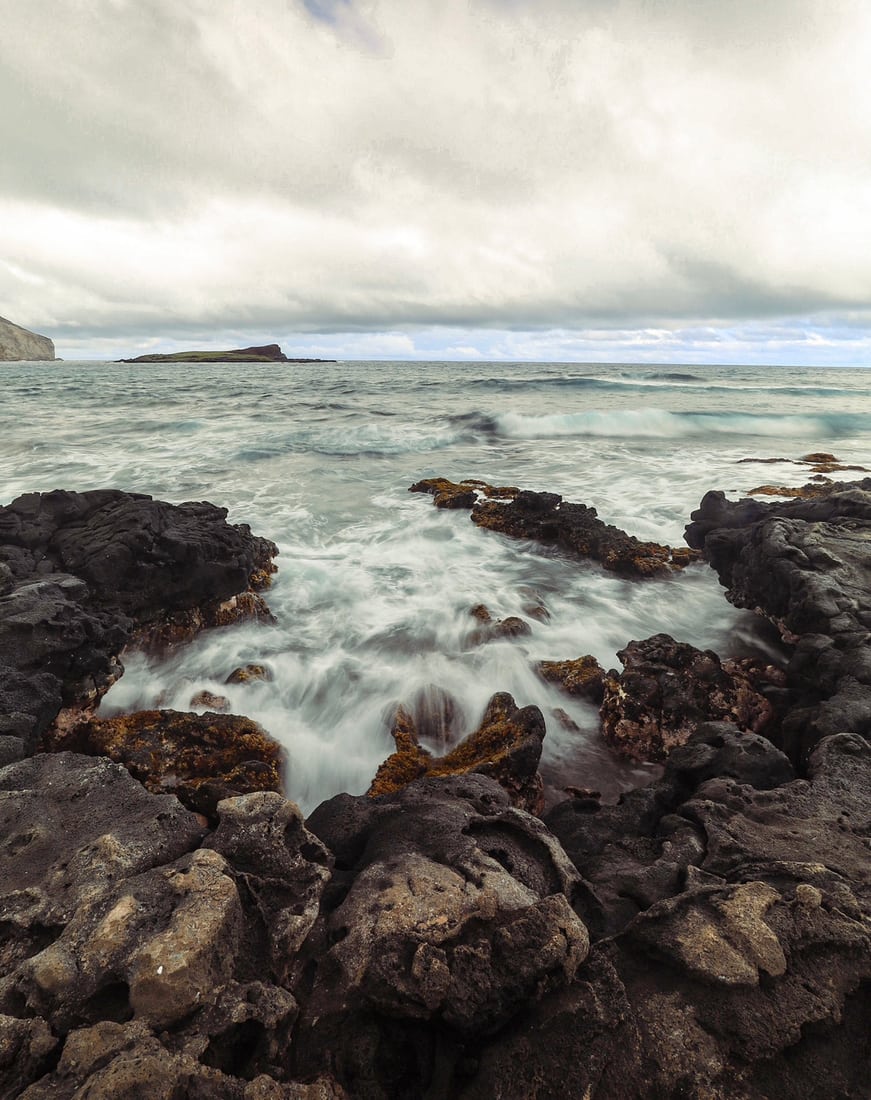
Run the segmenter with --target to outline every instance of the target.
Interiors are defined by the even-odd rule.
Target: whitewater
[[[423,477],[442,476],[553,492],[597,508],[600,518],[644,539],[681,545],[684,526],[707,489],[723,489],[732,500],[763,484],[804,485],[811,471],[797,460],[810,452],[832,452],[845,464],[871,465],[871,373],[865,370],[528,363],[354,362],[311,364],[130,364],[70,362],[3,365],[0,501],[7,503],[21,492],[114,487],[174,502],[208,499],[279,545],[278,572],[267,597],[278,624],[215,630],[162,662],[127,654],[124,675],[103,700],[101,715],[159,706],[185,710],[203,689],[229,698],[233,711],[259,721],[287,749],[288,794],[307,811],[337,791],[362,792],[392,747],[388,724],[398,702],[423,712],[448,696],[454,701],[429,747],[439,751],[476,725],[491,694],[508,690],[520,705],[537,704],[547,719],[543,771],[551,799],[567,784],[595,787],[611,798],[653,772],[617,761],[599,737],[595,710],[538,679],[534,663],[592,654],[607,668],[619,667],[617,651],[660,630],[724,657],[755,652],[782,659],[775,642],[751,613],[730,607],[712,572],[701,563],[665,580],[627,581],[557,551],[479,530],[464,512],[441,511],[407,486]],[[473,645],[471,607],[484,603],[495,619],[517,614],[532,627],[527,637]],[[267,665],[270,681],[226,686],[227,673],[248,662]]]

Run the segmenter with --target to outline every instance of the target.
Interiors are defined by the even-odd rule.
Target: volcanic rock
[[[703,549],[734,605],[758,610],[777,626],[783,638],[794,650],[785,675],[793,700],[792,710],[782,723],[780,742],[795,761],[803,760],[821,737],[840,732],[871,733],[871,507],[871,478],[843,487],[836,485],[823,499],[763,504],[755,500],[727,501],[722,493],[706,493],[685,534],[690,545]]]
[[[605,672],[593,656],[587,655],[574,660],[558,661],[542,661],[538,663],[537,670],[540,676],[548,682],[556,684],[569,694],[596,703],[601,703],[604,694]]]
[[[29,752],[63,705],[90,710],[123,671],[118,657],[127,644],[161,647],[191,638],[198,630],[253,615],[262,618],[270,615],[260,596],[248,591],[249,578],[269,575],[276,548],[270,541],[253,536],[247,526],[226,524],[226,510],[204,503],[172,505],[112,489],[89,492],[26,494],[0,509],[0,667],[4,668],[0,733],[21,737]]]
[[[617,654],[625,666],[622,672],[611,671],[604,679],[604,696],[600,710],[603,735],[622,756],[639,761],[662,761],[675,746],[685,743],[701,722],[723,720],[733,721],[740,729],[763,732],[772,720],[772,705],[756,689],[740,665],[723,662],[711,651],[701,651],[687,644],[677,642],[667,634],[658,634],[644,641],[634,641]]]
[[[382,763],[368,792],[369,796],[375,798],[398,791],[414,780],[424,776],[440,777],[466,774],[472,772],[492,777],[508,792],[514,805],[534,813],[541,810],[543,803],[543,784],[537,770],[545,731],[544,718],[536,706],[518,708],[509,693],[497,693],[490,700],[478,728],[444,756],[435,757],[422,747],[413,718],[403,706],[397,709],[392,728],[396,751]]]
[[[63,732],[56,730],[44,738],[43,745],[49,751],[69,750],[90,755],[103,755],[122,765],[149,790],[155,793],[172,792],[189,808],[214,820],[217,804],[223,799],[256,791],[281,791],[283,787],[283,750],[258,724],[243,716],[215,713],[196,714],[166,710],[150,710],[104,719],[92,719]]]
[[[607,569],[628,577],[644,577],[667,574],[681,569],[698,558],[698,554],[686,548],[672,548],[649,542],[642,542],[623,531],[598,519],[596,510],[585,505],[566,502],[558,494],[521,491],[515,487],[499,488],[471,479],[456,484],[440,477],[416,482],[409,490],[434,494],[437,507],[472,507],[471,519],[476,525],[514,537],[557,546],[581,557],[598,561]],[[476,501],[480,493],[489,499]]]
[[[359,1095],[376,1098],[398,1095],[388,1079],[396,1049],[409,1042],[417,1022],[427,1022],[430,1047],[444,1027],[470,1037],[490,1034],[536,998],[570,983],[589,946],[586,930],[568,903],[581,882],[568,860],[538,820],[510,806],[507,794],[492,780],[477,774],[455,778],[418,780],[400,792],[377,799],[340,795],[318,807],[306,824],[335,854],[337,869],[323,904],[321,936],[309,944],[314,971],[297,1050],[302,1070],[322,1071],[326,1061],[341,1080],[355,1076]]]
[[[0,811],[7,826],[0,852],[0,1094],[35,1097],[114,1096],[293,1097],[319,1100],[344,1095],[326,1079],[307,1087],[287,1081],[288,1048],[299,1005],[287,987],[291,962],[315,921],[331,857],[304,827],[298,809],[275,793],[258,793],[221,802],[218,827],[203,846],[203,821],[170,795],[152,796],[123,769],[107,760],[60,753],[32,757],[0,771]]]

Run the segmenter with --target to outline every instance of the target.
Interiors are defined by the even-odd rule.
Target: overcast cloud
[[[279,340],[289,353],[368,357],[456,357],[871,363],[871,4],[861,0],[142,0],[4,0],[0,67],[0,314],[53,337],[62,356],[110,357],[143,349]]]

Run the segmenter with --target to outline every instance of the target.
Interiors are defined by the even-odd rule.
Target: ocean
[[[421,477],[479,478],[495,484],[550,491],[597,508],[600,518],[642,538],[681,545],[684,526],[707,489],[722,489],[733,499],[762,484],[801,485],[810,469],[797,461],[810,452],[831,452],[846,464],[871,465],[871,372],[865,370],[532,363],[352,362],[313,364],[129,364],[66,362],[3,365],[0,502],[27,491],[115,487],[171,501],[209,500],[280,545],[279,571],[267,598],[279,622],[273,627],[249,625],[209,633],[163,663],[129,655],[125,674],[102,701],[101,714],[160,706],[187,710],[192,696],[203,689],[227,696],[234,711],[258,720],[288,753],[288,793],[306,812],[338,791],[363,792],[392,746],[388,722],[397,704],[447,714],[430,747],[437,750],[476,726],[491,694],[508,690],[519,705],[538,704],[548,721],[542,768],[551,801],[567,785],[595,787],[611,799],[656,771],[619,762],[599,738],[595,710],[538,679],[534,663],[592,654],[607,668],[619,667],[617,650],[659,631],[726,657],[750,652],[783,658],[754,615],[729,606],[712,571],[702,563],[664,580],[628,581],[556,551],[476,528],[465,511],[437,511],[428,496],[406,491]],[[518,614],[533,628],[528,636],[473,646],[471,607],[484,603],[495,619]],[[225,686],[229,671],[251,661],[269,666],[272,681]],[[576,729],[553,716],[558,707],[569,715]]]

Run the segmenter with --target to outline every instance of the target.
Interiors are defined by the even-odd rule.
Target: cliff
[[[0,317],[0,361],[52,361],[56,359],[54,344],[47,337],[34,333]]]

